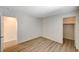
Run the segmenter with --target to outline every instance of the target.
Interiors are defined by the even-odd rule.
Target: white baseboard
[[[35,38],[42,37],[39,35],[37,36],[32,36],[28,38],[24,39],[26,40],[20,41],[19,40],[18,44],[24,42],[35,39]]]
[[[79,53],[79,48],[75,46],[76,49]]]
[[[57,42],[61,44],[64,44],[61,42],[59,42],[53,38],[48,36],[42,35],[44,36],[38,35],[34,36],[32,36],[28,38],[25,39],[25,40],[18,42],[18,44],[24,42],[35,39],[36,38],[37,38],[41,37],[46,38],[53,41]]]
[[[61,44],[64,44],[61,42],[59,42],[53,38],[48,36],[43,35],[42,37],[46,38],[53,41],[57,42]]]

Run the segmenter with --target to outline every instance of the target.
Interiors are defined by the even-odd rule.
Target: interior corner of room
[[[26,48],[30,49],[34,49],[38,46],[38,48],[41,44],[41,46],[46,45],[44,47],[45,49],[48,43],[48,46],[47,50],[46,50],[40,47],[38,50],[40,49],[40,53],[42,50],[43,49],[43,51],[47,51],[48,49],[48,48],[52,48],[50,49],[49,50],[52,51],[54,50],[57,51],[61,52],[57,49],[53,49],[58,45],[58,47],[62,47],[64,50],[62,50],[62,51],[66,50],[65,49],[64,45],[65,46],[67,47],[68,45],[67,45],[63,43],[66,42],[68,43],[66,44],[70,44],[69,45],[69,48],[73,50],[73,48],[70,48],[70,47],[72,44],[74,48],[78,50],[79,50],[79,7],[75,6],[71,6],[67,7],[69,6],[62,7],[64,6],[59,7],[55,7],[49,6],[50,7],[40,6],[22,6],[24,7],[18,6],[0,6],[0,19],[1,27],[0,31],[1,35],[0,42],[1,43],[0,46],[0,51],[3,51],[8,48],[13,49],[10,47],[16,47],[17,44],[17,46],[19,45],[19,46],[20,47],[15,50],[18,51],[19,51],[23,49],[24,48],[25,50],[22,51],[28,50]],[[34,48],[32,46],[33,44],[31,43],[35,43],[34,45],[35,45]],[[22,44],[23,45],[20,45],[18,44]],[[35,52],[37,50],[36,48]],[[26,46],[28,47],[23,47]],[[36,43],[34,42],[38,42]],[[23,48],[21,48],[22,46]],[[30,51],[29,49],[28,51]],[[36,39],[38,40],[35,40]],[[25,42],[27,43],[24,43]],[[45,44],[44,43],[45,41]],[[27,46],[28,45],[30,46]]]

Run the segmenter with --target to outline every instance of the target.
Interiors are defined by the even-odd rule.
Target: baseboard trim
[[[26,40],[20,41],[19,40],[18,44],[24,42],[35,39],[36,38],[42,37],[40,35],[38,36],[32,36],[28,38],[24,39]]]
[[[41,38],[49,39],[49,40],[53,41],[55,40],[51,40],[53,39],[45,36],[34,36],[36,37],[31,37],[24,41],[22,41],[14,45],[7,47],[8,48],[13,47],[11,46],[16,46],[16,45],[24,43],[28,41],[30,41],[34,39]],[[54,42],[58,42],[56,43],[63,44],[61,43],[56,41]],[[10,43],[8,42],[7,42],[5,43]]]
[[[27,40],[23,42],[19,43],[20,44],[30,41],[34,39],[41,38],[41,36],[37,37]]]
[[[59,42],[58,42],[54,40],[51,39],[54,39],[46,36],[37,36],[35,37],[31,37],[24,41],[19,42],[18,44],[20,44],[31,40],[42,37],[43,38],[51,40],[56,42],[60,44],[64,44]]]
[[[4,42],[4,44],[3,48],[5,49],[18,44],[17,41],[18,40],[11,40],[13,41]]]
[[[55,40],[52,40],[54,39],[48,36],[42,36],[43,38],[47,38],[48,39],[56,42],[60,44],[63,44],[63,42],[59,42]]]
[[[64,38],[64,39],[71,40],[73,39]]]

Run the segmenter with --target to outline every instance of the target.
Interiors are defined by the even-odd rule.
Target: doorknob
[[[4,38],[4,36],[0,36],[0,38]]]

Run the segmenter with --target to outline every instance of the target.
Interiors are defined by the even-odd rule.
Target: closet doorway
[[[68,47],[69,44],[71,47],[71,45],[75,46],[75,27],[76,17],[74,16],[70,16],[72,17],[65,17],[63,20],[63,44],[66,43]]]

